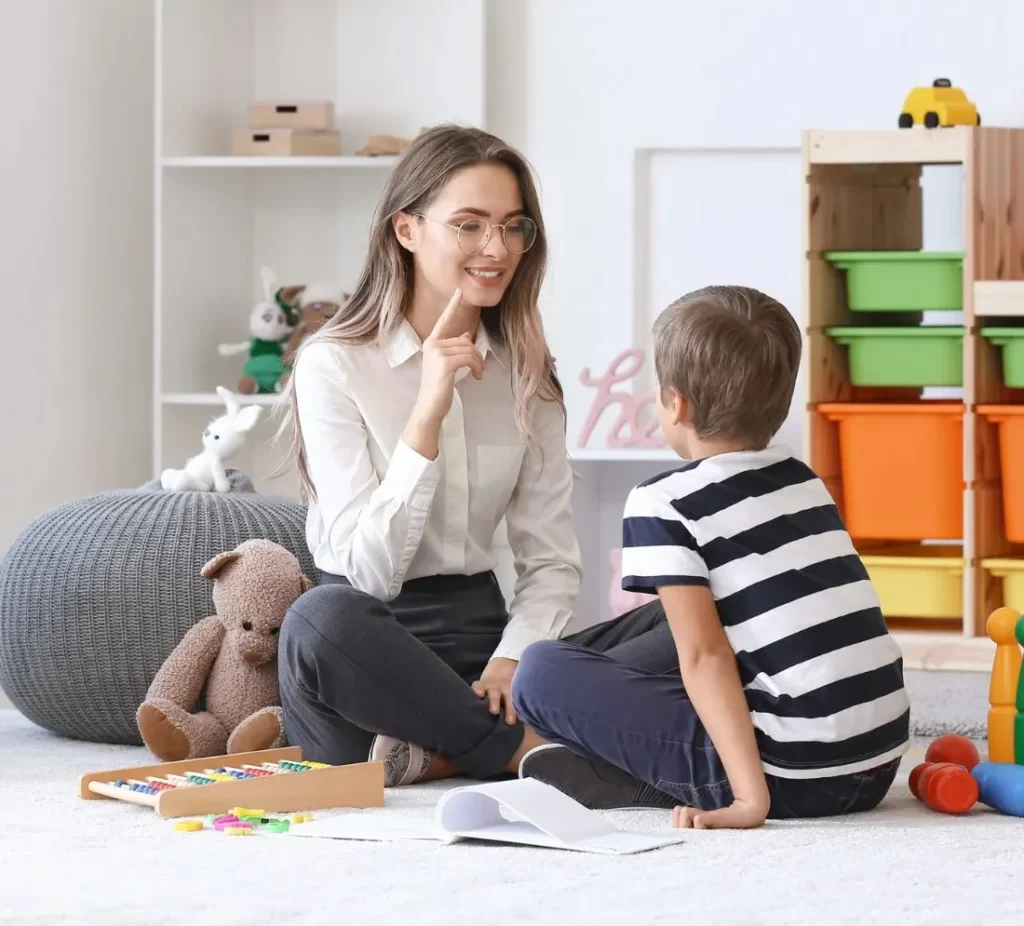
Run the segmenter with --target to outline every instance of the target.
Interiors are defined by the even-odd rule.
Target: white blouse
[[[307,543],[319,569],[346,577],[356,587],[386,601],[396,598],[406,580],[441,574],[475,574],[496,568],[492,537],[504,516],[517,575],[507,626],[494,656],[518,659],[529,643],[559,636],[573,614],[583,575],[571,504],[573,477],[560,410],[555,403],[537,400],[532,409],[532,436],[528,447],[516,429],[508,352],[491,343],[481,323],[475,343],[484,358],[484,377],[478,382],[461,369],[451,408],[441,427],[438,458],[431,462],[410,447],[401,437],[419,390],[423,344],[406,319],[381,346],[346,347],[318,341],[302,350],[293,373],[299,419],[310,476],[316,492],[307,514]]]

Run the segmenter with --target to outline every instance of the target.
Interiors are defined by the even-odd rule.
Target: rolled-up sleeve
[[[324,541],[330,545],[331,554],[353,586],[386,601],[398,595],[410,563],[419,546],[439,480],[439,461],[429,461],[399,438],[383,479],[378,479],[370,457],[366,428],[346,381],[340,348],[324,343],[313,343],[300,352],[293,371],[296,401],[304,451],[323,526]]]
[[[518,660],[527,646],[536,641],[559,637],[574,613],[582,579],[582,566],[572,507],[573,471],[567,451],[561,410],[556,403],[538,399],[533,413],[532,432],[515,490],[505,515],[509,544],[513,554],[517,578],[509,611],[509,620],[494,656]]]

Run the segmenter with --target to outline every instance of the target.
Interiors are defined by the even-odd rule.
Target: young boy
[[[673,824],[682,827],[756,827],[771,818],[825,816],[867,810],[883,800],[909,742],[909,705],[902,674],[902,654],[884,623],[876,594],[828,491],[810,468],[772,441],[788,414],[800,362],[801,336],[785,306],[752,288],[721,286],[695,291],[670,305],[653,326],[661,428],[670,447],[689,463],[634,487],[624,506],[622,588],[659,594],[678,658],[679,674],[651,674],[563,641],[544,641],[528,647],[513,679],[513,701],[520,718],[551,744],[527,753],[519,774],[548,782],[589,807],[674,806]]]

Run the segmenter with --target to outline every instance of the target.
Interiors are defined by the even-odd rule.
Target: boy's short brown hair
[[[653,327],[655,368],[662,393],[673,389],[689,403],[697,436],[702,439],[721,438],[745,440],[758,450],[767,445],[782,426],[788,414],[799,369],[802,345],[799,327],[785,306],[758,290],[742,286],[708,286],[685,295],[668,306],[657,319]]]

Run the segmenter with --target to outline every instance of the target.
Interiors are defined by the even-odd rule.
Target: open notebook
[[[527,778],[457,788],[445,793],[439,800],[432,820],[400,819],[370,812],[362,812],[322,818],[290,829],[288,836],[361,840],[389,840],[416,839],[432,841],[481,840],[616,855],[635,853],[682,842],[684,837],[675,833],[651,835],[618,830],[600,815],[588,809],[556,789],[534,779]]]

